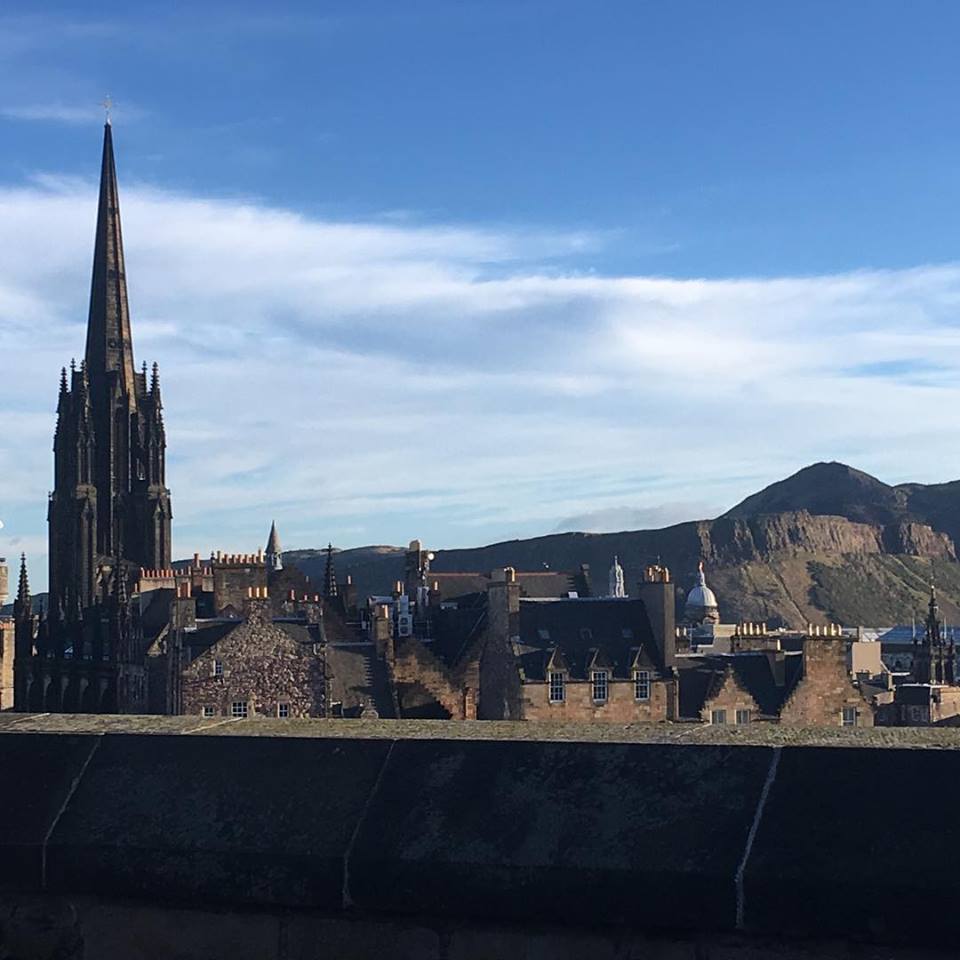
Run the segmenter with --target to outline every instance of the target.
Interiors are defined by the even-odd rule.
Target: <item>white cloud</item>
[[[960,474],[960,455],[939,442],[960,426],[960,333],[954,321],[960,296],[960,266],[792,279],[681,280],[592,276],[560,268],[605,239],[587,234],[396,222],[344,223],[317,220],[250,201],[209,200],[121,184],[128,274],[137,358],[160,361],[163,377],[178,553],[255,547],[275,515],[287,546],[401,541],[420,535],[438,547],[550,531],[562,517],[663,516],[664,505],[730,504],[763,484],[816,459],[843,458],[888,480],[942,480]],[[0,383],[0,508],[11,536],[42,537],[58,367],[82,351],[96,203],[92,184],[47,177],[0,193],[0,325],[6,368]]]
[[[22,104],[10,104],[0,107],[0,117],[7,120],[85,125],[103,121],[105,114],[104,106],[91,97],[89,102],[76,103],[70,104],[57,101]],[[114,104],[111,109],[111,116],[120,116],[127,122],[138,120],[145,115],[142,109],[132,104],[127,103],[120,105]]]

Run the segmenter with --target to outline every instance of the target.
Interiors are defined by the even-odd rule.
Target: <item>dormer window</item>
[[[587,627],[584,627],[579,630],[581,640],[589,643],[592,639],[592,633],[591,629]]]
[[[554,703],[560,703],[565,701],[565,674],[560,672],[553,671],[549,673],[549,702]]]
[[[592,698],[595,703],[605,703],[608,698],[608,671],[604,670],[594,670],[591,677],[592,683]]]
[[[544,628],[538,628],[538,636],[540,640],[545,641],[549,641],[550,637],[550,633],[548,629]]]

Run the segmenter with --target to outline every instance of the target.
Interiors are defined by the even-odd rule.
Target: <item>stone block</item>
[[[130,736],[104,738],[52,836],[47,857],[47,878],[52,890],[172,900],[341,907],[344,854],[388,749],[387,742],[299,739]]]
[[[86,958],[113,958],[125,960],[266,960],[280,960],[279,948],[281,919],[270,914],[202,911],[155,905],[91,901],[79,904]]]
[[[21,891],[40,890],[43,841],[68,796],[72,785],[97,742],[96,737],[35,734],[18,735],[0,733],[0,775],[4,784],[0,794],[0,885],[12,886]]]
[[[852,937],[858,939],[914,943],[955,941],[960,934],[960,922],[955,907],[960,888],[953,850],[960,848],[960,828],[951,801],[960,791],[960,751],[890,750],[881,752],[835,748],[792,748],[784,749],[755,840],[744,883],[744,916],[747,931],[791,936]]]
[[[362,826],[350,863],[350,894],[356,905],[377,911],[537,921],[628,923],[636,926],[731,929],[735,918],[734,878],[771,758],[770,749],[715,747],[683,748],[633,744],[446,742],[403,741],[396,744],[387,769]]]
[[[347,919],[291,914],[284,921],[284,960],[365,960],[382,957],[392,960],[437,960],[441,957],[440,936],[436,931],[412,921],[365,918]]]

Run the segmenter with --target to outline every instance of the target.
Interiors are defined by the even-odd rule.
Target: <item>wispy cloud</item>
[[[68,104],[57,102],[20,105],[12,105],[0,107],[0,117],[10,120],[38,122],[48,122],[83,125],[103,120],[105,113],[104,106],[92,100],[90,104]],[[114,105],[110,112],[115,115],[122,115],[125,121],[133,121],[141,118],[145,115],[143,110],[133,105],[127,104],[118,107]]]
[[[543,532],[563,523],[596,529],[680,520],[684,509],[723,509],[762,484],[815,459],[844,458],[889,480],[940,479],[960,475],[960,455],[948,448],[932,462],[929,447],[960,426],[960,329],[956,324],[960,266],[791,279],[706,281],[579,274],[569,265],[605,238],[585,234],[403,222],[332,222],[248,201],[207,200],[124,183],[122,201],[137,358],[160,360],[163,373],[178,551],[251,548],[276,516],[290,547],[321,543],[404,542],[417,534],[439,547]],[[9,536],[42,537],[58,367],[82,350],[95,210],[94,185],[47,177],[0,193],[0,318],[6,373],[1,380],[0,507]],[[898,367],[905,362],[938,366],[936,381],[917,384]]]

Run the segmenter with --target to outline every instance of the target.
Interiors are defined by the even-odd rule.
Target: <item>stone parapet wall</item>
[[[872,944],[953,946],[957,884],[949,851],[960,841],[960,827],[948,818],[917,817],[917,793],[898,786],[935,783],[948,796],[960,786],[960,734],[939,731],[845,731],[836,748],[809,746],[795,729],[792,746],[775,745],[777,729],[763,724],[755,746],[738,746],[737,730],[703,743],[597,742],[524,738],[553,725],[300,721],[285,728],[278,721],[222,722],[208,730],[190,718],[36,718],[0,718],[0,769],[15,788],[0,793],[0,903],[65,904],[66,927],[93,944],[114,933],[114,956],[375,956],[368,935],[397,936],[397,946],[383,954],[425,956],[541,956],[657,957],[654,944],[672,943],[689,952],[663,956],[748,956],[776,943],[780,957],[804,956],[805,938]],[[203,917],[234,915],[252,938],[277,933],[276,947],[230,953],[205,938]],[[333,951],[351,920],[366,952]],[[296,924],[309,914],[320,929],[293,951]],[[869,749],[859,744],[913,742],[950,749]],[[635,736],[664,737],[670,725],[636,726]],[[444,729],[453,737],[418,739]],[[0,929],[14,920],[0,909]],[[688,953],[705,943],[716,953]],[[486,728],[487,740],[464,733]]]

